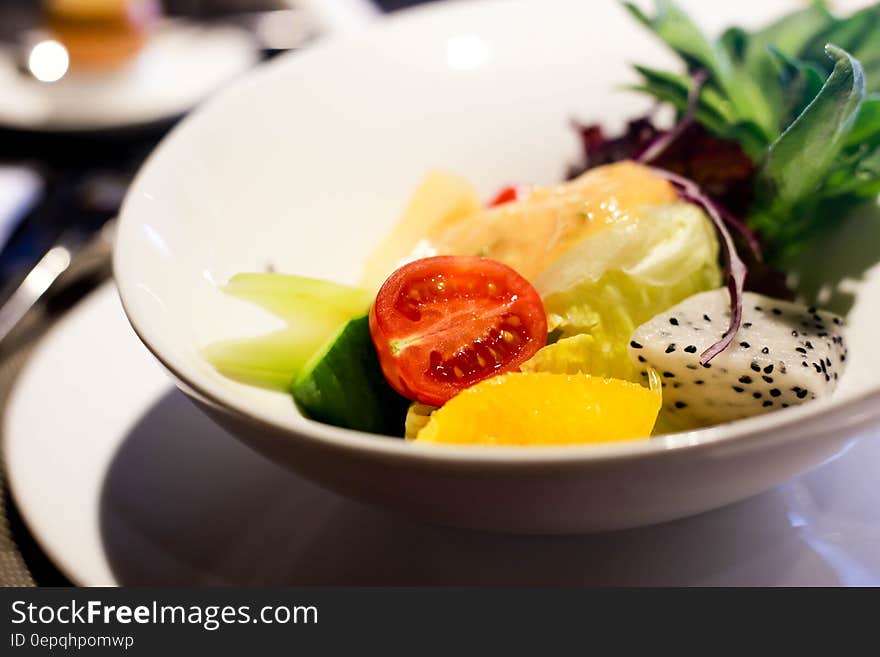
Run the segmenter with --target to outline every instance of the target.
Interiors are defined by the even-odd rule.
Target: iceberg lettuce
[[[537,278],[535,284],[544,301],[551,333],[557,343],[547,347],[536,355],[551,369],[582,367],[583,372],[629,379],[638,375],[627,356],[626,347],[634,328],[691,295],[721,286],[722,274],[719,264],[719,244],[712,223],[697,206],[685,202],[645,208],[641,216],[609,227],[590,236],[560,257]],[[566,338],[589,334],[590,340],[579,339],[569,342]]]

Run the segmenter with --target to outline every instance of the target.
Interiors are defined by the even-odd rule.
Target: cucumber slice
[[[403,436],[404,422],[409,401],[392,389],[385,379],[370,335],[367,315],[349,321],[308,362],[290,388],[290,392],[301,411],[312,419],[337,426],[369,432],[397,436]]]

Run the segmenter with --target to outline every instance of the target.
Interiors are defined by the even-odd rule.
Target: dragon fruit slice
[[[663,413],[666,426],[679,429],[698,427],[739,419],[795,405],[830,394],[835,388],[844,368],[847,355],[842,319],[834,314],[749,292],[744,294],[742,324],[731,346],[705,365],[700,364],[700,354],[724,335],[731,317],[728,290],[721,288],[692,296],[637,328],[632,335],[628,350],[631,359],[641,367],[645,378],[650,367],[661,373],[663,384]]]

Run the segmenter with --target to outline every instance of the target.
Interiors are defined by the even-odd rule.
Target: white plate
[[[69,130],[101,130],[153,123],[183,114],[223,84],[256,64],[258,57],[257,44],[245,30],[228,26],[205,27],[179,22],[167,22],[152,35],[143,50],[129,63],[108,73],[87,73],[72,71],[57,82],[47,83],[19,73],[10,53],[0,51],[0,125],[13,128],[46,131]]]
[[[127,326],[113,288],[106,286],[73,311],[40,346],[16,387],[5,422],[5,453],[13,495],[26,522],[51,559],[78,584],[288,584],[683,585],[880,585],[880,440],[864,440],[818,471],[744,502],[686,520],[625,532],[578,537],[513,537],[452,530],[397,519],[323,491],[265,460],[220,430],[176,391]]]

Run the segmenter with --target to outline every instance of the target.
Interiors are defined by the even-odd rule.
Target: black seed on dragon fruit
[[[694,295],[639,327],[632,335],[628,351],[633,361],[662,373],[662,377],[679,385],[663,388],[663,417],[665,426],[678,429],[698,427],[730,421],[800,404],[830,394],[835,388],[845,365],[846,351],[842,320],[833,314],[748,292],[744,294],[742,324],[736,339],[706,366],[700,367],[700,355],[723,335],[729,324],[729,296],[725,288]],[[684,348],[668,349],[672,345],[688,345]]]

